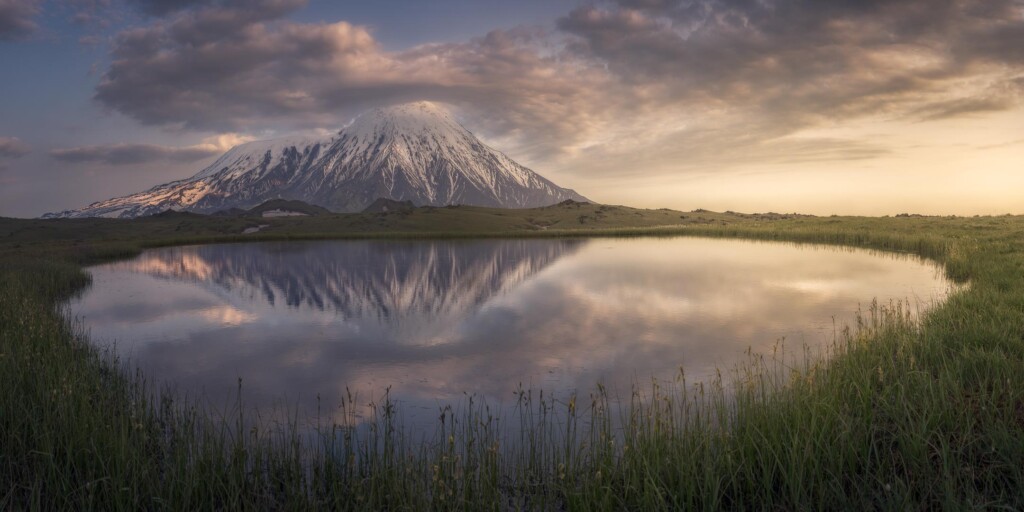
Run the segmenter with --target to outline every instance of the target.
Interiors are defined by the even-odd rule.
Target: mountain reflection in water
[[[934,266],[911,258],[899,258],[860,251],[738,241],[682,238],[637,239],[425,241],[333,241],[213,245],[150,250],[134,260],[92,267],[93,286],[72,304],[72,311],[83,318],[97,344],[115,342],[116,353],[154,378],[194,394],[201,392],[219,407],[232,401],[241,376],[247,403],[265,409],[277,404],[314,406],[318,395],[325,411],[333,409],[349,387],[366,403],[389,388],[408,416],[427,408],[426,418],[435,418],[436,406],[469,393],[497,402],[509,400],[519,384],[564,395],[574,390],[590,391],[598,381],[626,396],[633,381],[674,377],[682,368],[690,380],[699,380],[743,360],[745,351],[768,352],[783,337],[791,348],[830,342],[836,325],[852,321],[859,305],[878,299],[939,299],[949,288]]]
[[[246,245],[243,251],[236,245],[215,245],[174,248],[147,252],[136,260],[115,264],[117,268],[171,280],[213,285],[242,298],[290,308],[331,311],[348,321],[373,320],[394,325],[416,319],[423,320],[462,314],[484,303],[493,296],[522,282],[564,255],[572,253],[585,242],[578,240],[540,241],[534,240],[479,242],[390,242],[368,241],[266,243]]]

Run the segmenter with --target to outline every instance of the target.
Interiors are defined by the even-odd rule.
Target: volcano
[[[232,208],[247,209],[272,199],[296,199],[337,212],[361,212],[379,198],[411,202],[417,206],[442,206],[456,204],[508,208],[528,208],[550,205],[566,200],[589,201],[575,191],[560,187],[480,141],[441,106],[426,101],[370,110],[328,138],[291,137],[247,143],[234,147],[193,177],[160,185],[143,192],[98,202],[83,208],[47,215],[43,217],[139,217],[169,210],[209,213]]]

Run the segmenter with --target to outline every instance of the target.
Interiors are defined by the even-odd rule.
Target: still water
[[[380,398],[387,387],[406,418],[435,418],[439,404],[459,401],[468,394],[497,405],[510,401],[519,386],[561,395],[590,392],[598,382],[625,397],[634,383],[673,378],[682,370],[691,383],[746,360],[746,350],[769,354],[782,338],[787,348],[823,347],[871,301],[904,300],[921,309],[941,299],[951,287],[936,266],[915,258],[844,249],[731,240],[684,238],[641,238],[637,239],[428,241],[333,241],[208,245],[149,250],[133,260],[90,267],[94,284],[71,304],[71,312],[89,329],[93,342],[111,349],[121,361],[141,368],[149,378],[222,408],[233,403],[241,377],[246,405],[268,411],[283,404],[308,412],[318,402],[326,413],[349,391],[364,402]]]

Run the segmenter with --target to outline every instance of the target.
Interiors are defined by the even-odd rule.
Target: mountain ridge
[[[567,200],[589,201],[573,190],[563,188],[480,141],[444,109],[427,101],[370,110],[330,137],[291,137],[245,143],[231,148],[210,165],[189,178],[158,185],[142,192],[97,202],[83,208],[48,214],[43,217],[135,217],[155,214],[169,209],[208,213],[235,208],[248,209],[273,198],[299,200],[337,212],[360,212],[379,198],[412,202],[417,206],[442,206],[453,204],[509,208],[526,208],[544,206]]]

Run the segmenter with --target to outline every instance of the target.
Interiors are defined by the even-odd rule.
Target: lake
[[[436,421],[439,406],[473,396],[501,409],[520,387],[562,396],[589,392],[600,382],[616,396],[629,397],[631,386],[686,375],[687,383],[704,381],[747,360],[747,352],[771,354],[782,339],[788,351],[819,350],[873,301],[908,300],[912,308],[923,308],[943,298],[951,286],[936,265],[914,257],[832,247],[700,238],[600,238],[439,241],[325,241],[204,245],[147,250],[135,259],[89,267],[94,283],[70,304],[70,312],[91,332],[91,340],[155,381],[226,411],[234,403],[241,378],[246,406],[265,411],[286,408],[310,417],[319,406],[328,417],[348,392],[364,403],[379,399],[387,389],[409,423]]]

